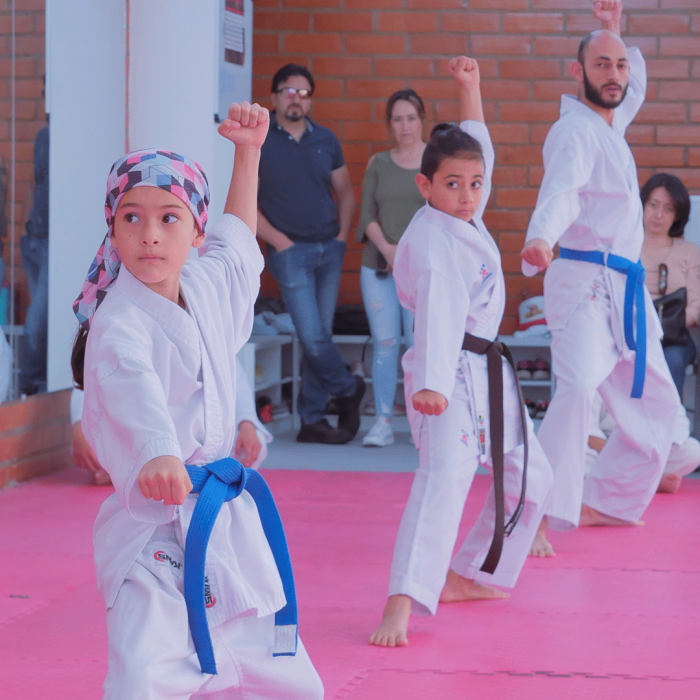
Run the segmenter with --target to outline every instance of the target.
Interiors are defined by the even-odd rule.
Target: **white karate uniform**
[[[407,411],[415,444],[419,447],[419,465],[397,537],[390,576],[389,595],[406,594],[412,598],[414,611],[434,614],[449,567],[463,577],[513,587],[530,548],[551,484],[551,469],[537,441],[527,414],[529,457],[525,506],[513,534],[505,539],[501,559],[493,576],[479,571],[488,552],[494,531],[495,505],[492,488],[480,517],[455,557],[451,558],[464,504],[479,462],[491,467],[487,357],[461,350],[465,331],[490,340],[497,336],[505,305],[505,286],[499,250],[481,219],[490,193],[494,151],[485,124],[467,120],[460,127],[480,142],[486,165],[481,203],[470,224],[425,204],[416,214],[399,242],[394,262],[394,278],[401,304],[415,315],[415,343],[403,357]],[[518,504],[521,488],[523,451],[518,392],[512,370],[503,359],[505,429],[504,433],[505,511],[508,519]],[[448,408],[439,416],[422,415],[413,409],[412,396],[422,389],[437,391],[448,399]],[[479,444],[480,432],[484,438],[483,452]]]
[[[273,441],[273,436],[259,419],[257,414],[254,394],[251,388],[244,370],[238,359],[236,365],[237,374],[236,385],[236,404],[235,411],[237,426],[235,438],[237,441],[240,424],[244,421],[249,421],[254,425],[258,439],[261,445],[259,454],[249,468],[257,470],[268,454],[268,444]]]
[[[635,354],[625,345],[622,310],[627,276],[598,264],[558,258],[550,266],[545,275],[544,289],[547,324],[552,336],[553,369],[557,379],[556,392],[537,435],[554,469],[554,487],[546,510],[550,527],[563,530],[578,526],[582,502],[605,514],[627,521],[637,521],[654,495],[669,453],[673,428],[680,400],[674,386],[660,344],[661,328],[646,287],[647,359],[643,398],[631,399]],[[547,136],[543,150],[545,173],[534,212],[528,228],[527,240],[537,238],[572,249],[616,254],[637,263],[643,240],[642,210],[635,161],[623,135],[644,101],[646,86],[646,65],[637,47],[628,49],[630,75],[627,96],[615,111],[612,129],[598,114],[569,94],[562,96],[560,117]],[[618,425],[584,483],[585,453],[589,431],[590,403],[597,389]],[[537,270],[523,262],[523,272],[529,276]]]
[[[235,440],[238,436],[238,428],[243,421],[249,421],[254,425],[261,448],[257,458],[249,468],[257,470],[268,454],[267,445],[273,441],[273,436],[261,422],[258,417],[255,406],[255,398],[248,381],[244,370],[238,359],[236,365],[236,403],[235,412],[237,424]],[[70,399],[70,419],[72,425],[82,420],[82,416],[84,400],[84,392],[74,387]]]
[[[663,476],[675,474],[683,478],[694,471],[700,464],[700,441],[690,436],[690,424],[684,406],[680,405],[677,414],[673,434],[671,450],[663,472]],[[605,407],[600,394],[596,392],[591,403],[590,435],[607,441],[615,427],[615,421]],[[600,453],[588,445],[586,453],[586,473],[589,473]]]
[[[246,491],[221,508],[210,537],[205,569],[210,607],[206,610],[220,675],[202,675],[188,628],[182,580],[184,543],[197,496],[190,495],[182,506],[168,506],[141,495],[137,480],[142,467],[153,458],[171,454],[189,465],[204,465],[231,455],[234,448],[236,389],[236,354],[249,335],[263,261],[253,234],[238,218],[228,214],[208,232],[198,260],[188,261],[182,270],[180,290],[186,309],[149,290],[124,267],[93,319],[86,348],[83,429],[102,466],[109,472],[116,491],[101,507],[95,526],[94,538],[97,579],[108,607],[109,665],[104,698],[143,700],[201,697],[220,689],[237,687],[248,675],[244,665],[251,659],[270,659],[264,668],[270,679],[269,693],[262,680],[249,692],[252,698],[322,697],[321,683],[300,641],[298,655],[278,665],[271,656],[274,613],[286,604],[282,584],[253,499]],[[249,643],[237,630],[257,625],[259,648],[241,649]],[[258,623],[240,619],[254,616]]]

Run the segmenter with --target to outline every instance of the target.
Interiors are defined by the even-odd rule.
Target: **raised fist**
[[[458,82],[463,86],[468,87],[477,87],[480,81],[480,76],[478,64],[475,59],[464,56],[460,56],[451,59],[448,65],[450,71]]]
[[[621,0],[596,0],[593,4],[593,13],[595,18],[605,24],[618,23],[620,20],[622,9],[622,4]]]
[[[229,108],[227,118],[219,125],[218,132],[238,146],[250,146],[260,148],[264,142],[269,128],[269,111],[265,108],[256,103],[241,102],[243,103],[232,103]]]

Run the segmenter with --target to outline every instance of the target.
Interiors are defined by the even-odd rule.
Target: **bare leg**
[[[640,526],[644,524],[643,520],[633,522],[623,520],[606,515],[589,507],[584,504],[581,509],[580,526]]]
[[[439,599],[441,603],[460,602],[474,600],[501,599],[510,597],[509,594],[493,587],[480,584],[471,579],[464,578],[450,569],[448,572],[446,582]]]
[[[657,489],[657,493],[667,493],[671,494],[675,493],[679,490],[682,480],[682,476],[672,473],[663,476]]]
[[[529,554],[529,556],[536,557],[554,557],[556,554],[550,542],[546,539],[547,523],[547,517],[543,517],[532,544]]]
[[[411,611],[411,599],[408,595],[398,594],[389,596],[383,614],[383,618],[380,624],[370,638],[369,643],[374,645],[388,647],[406,646],[408,644],[407,629]]]

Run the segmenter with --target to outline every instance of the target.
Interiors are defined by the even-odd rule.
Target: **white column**
[[[110,166],[125,149],[126,121],[126,0],[97,1],[93,0],[46,0],[47,74],[47,101],[50,111],[49,290],[48,390],[58,390],[71,386],[70,353],[78,325],[72,311],[72,303],[80,291],[83,279],[106,230],[104,215],[105,183]]]

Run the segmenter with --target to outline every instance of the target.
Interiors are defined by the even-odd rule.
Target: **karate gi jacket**
[[[189,465],[204,465],[231,455],[234,450],[236,390],[236,354],[249,337],[253,321],[253,304],[258,292],[263,259],[253,234],[241,220],[227,213],[207,234],[198,259],[188,261],[182,269],[180,291],[186,310],[147,288],[122,265],[116,281],[93,318],[87,342],[85,368],[84,432],[99,460],[111,476],[116,492],[102,504],[95,526],[94,538],[97,578],[108,608],[112,606],[128,571],[159,525],[177,521],[179,545],[183,547],[196,496],[190,495],[182,506],[167,505],[142,496],[137,480],[142,467],[156,456],[173,455]],[[269,615],[286,604],[281,581],[252,496],[245,492],[222,507],[212,533],[207,554],[207,577],[225,592],[219,605],[207,611],[211,625],[244,614]]]
[[[494,160],[494,151],[487,127],[482,122],[467,120],[459,126],[479,142],[483,151],[485,170],[481,201],[470,223],[433,208],[428,202],[416,213],[398,244],[393,267],[393,274],[400,303],[415,315],[414,344],[402,357],[408,416],[415,444],[419,445],[420,426],[424,416],[413,409],[411,396],[420,390],[427,389],[441,393],[449,402],[455,387],[457,371],[462,371],[468,384],[474,421],[484,433],[486,442],[481,461],[488,461],[490,453],[488,421],[488,382],[486,357],[461,350],[465,332],[491,340],[497,337],[505,306],[506,292],[499,249],[483,223],[482,217],[490,195]],[[510,420],[509,416],[519,416],[519,398],[511,371],[507,368],[504,373],[505,448],[507,452],[522,442],[519,418]]]
[[[599,115],[572,95],[562,95],[559,120],[550,129],[543,148],[544,174],[536,205],[528,227],[526,239],[541,238],[553,248],[556,244],[571,249],[612,253],[635,262],[639,261],[643,239],[643,212],[634,157],[623,135],[644,102],[647,82],[645,62],[639,50],[634,46],[628,50],[629,82],[626,97],[615,110],[612,127]],[[545,277],[545,311],[549,330],[559,330],[565,327],[573,311],[591,293],[594,283],[601,278],[601,266],[585,262],[556,259],[547,270]],[[620,337],[626,276],[606,268],[603,274],[618,320],[614,325],[616,337]],[[536,275],[537,269],[523,261],[523,273],[528,276]]]

